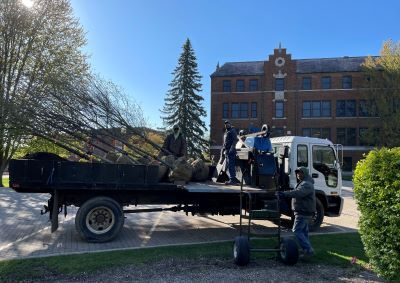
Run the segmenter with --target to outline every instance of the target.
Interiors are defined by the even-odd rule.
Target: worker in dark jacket
[[[304,167],[300,167],[295,170],[296,177],[298,182],[294,190],[291,191],[279,192],[280,197],[292,197],[292,210],[294,211],[295,219],[292,231],[293,231],[299,243],[302,248],[304,253],[304,257],[309,257],[314,255],[314,251],[309,240],[308,233],[309,230],[308,225],[309,222],[316,210],[316,202],[314,186],[314,180],[309,176],[308,169]]]
[[[173,128],[173,132],[168,135],[164,141],[162,148],[172,155],[173,155],[177,158],[184,156],[186,156],[186,141],[181,132],[179,125],[175,125]],[[167,154],[164,151],[164,155]]]
[[[233,128],[228,120],[226,120],[224,124],[225,126],[224,142],[223,147],[223,152],[224,152],[227,163],[229,174],[229,180],[225,184],[229,185],[233,185],[241,183],[240,182],[236,177],[235,163],[236,155],[236,144],[238,140],[236,130]]]

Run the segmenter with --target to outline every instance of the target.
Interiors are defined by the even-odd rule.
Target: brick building
[[[363,141],[363,133],[368,127],[376,126],[379,119],[368,113],[363,93],[367,90],[365,86],[365,78],[360,66],[364,61],[366,57],[353,57],[306,59],[292,59],[292,55],[287,53],[285,48],[278,47],[266,61],[242,62],[229,62],[218,68],[211,76],[211,154],[218,156],[223,139],[223,121],[229,119],[237,130],[243,129],[248,132],[258,131],[263,123],[272,127],[272,136],[295,135],[325,138],[329,139],[334,143],[343,144],[343,153],[344,169],[349,172],[354,168],[357,161],[372,148]]]

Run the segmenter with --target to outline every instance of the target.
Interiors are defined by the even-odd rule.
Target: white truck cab
[[[271,138],[271,144],[277,157],[281,153],[283,148],[286,148],[286,155],[278,159],[287,177],[287,189],[294,189],[297,183],[295,173],[295,169],[299,167],[306,167],[309,171],[309,175],[313,178],[317,201],[317,211],[313,218],[310,229],[314,229],[320,226],[325,215],[333,217],[340,216],[343,206],[343,198],[341,197],[342,181],[340,163],[338,159],[338,153],[333,143],[326,139],[295,136],[285,136],[279,137]],[[292,211],[288,212],[284,214],[290,215]]]

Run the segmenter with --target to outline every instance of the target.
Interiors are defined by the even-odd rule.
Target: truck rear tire
[[[324,217],[324,207],[320,200],[317,197],[316,202],[316,211],[309,222],[309,231],[314,231],[318,229],[321,225],[323,221]]]
[[[113,199],[108,197],[94,197],[85,202],[79,209],[75,218],[75,227],[82,239],[88,242],[98,243],[110,241],[115,238],[123,227],[124,219],[123,211],[121,205]]]
[[[250,249],[248,237],[244,236],[236,236],[233,248],[234,263],[240,266],[244,266],[248,264],[250,260]]]
[[[299,257],[298,248],[296,243],[293,239],[287,238],[283,238],[281,241],[280,245],[280,249],[279,256],[282,262],[287,265],[293,265],[297,263]]]

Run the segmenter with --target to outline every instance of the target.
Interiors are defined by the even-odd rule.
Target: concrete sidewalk
[[[68,217],[59,216],[60,221],[59,230],[51,234],[48,214],[40,216],[40,211],[47,202],[48,194],[21,194],[7,188],[1,188],[0,193],[0,242],[0,260],[16,258],[21,258],[101,251],[128,249],[159,246],[188,244],[219,241],[232,241],[238,234],[239,216],[210,216],[206,217],[194,216],[187,216],[182,212],[160,212],[133,214],[126,214],[125,224],[119,236],[111,242],[105,243],[88,243],[82,240],[75,229],[74,217],[78,208],[68,207]],[[337,218],[327,218],[317,233],[340,233],[357,231],[358,214],[352,196],[351,187],[346,187],[345,205],[342,216]],[[261,232],[272,232],[276,226],[268,221],[258,221],[254,227]],[[285,229],[284,233],[291,234],[290,229]]]

